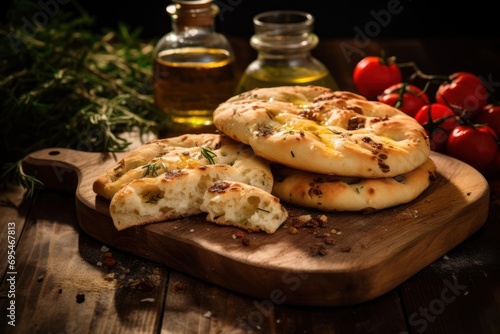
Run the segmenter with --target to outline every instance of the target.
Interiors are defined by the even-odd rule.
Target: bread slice
[[[117,192],[113,197],[110,203],[110,215],[117,230],[122,230],[130,227],[169,220],[198,214],[202,212],[200,208],[203,201],[203,196],[207,189],[219,180],[233,180],[248,183],[248,179],[235,168],[229,165],[204,165],[196,168],[173,170],[155,178],[143,178],[131,182]]]
[[[160,176],[169,171],[187,169],[194,169],[201,166],[210,165],[230,165],[237,169],[242,175],[246,175],[252,184],[271,193],[273,178],[268,162],[256,156],[250,147],[235,141],[223,135],[215,134],[187,134],[181,136],[161,139],[150,142],[132,151],[115,166],[96,178],[93,184],[93,192],[109,200],[122,188],[131,182],[138,179],[153,178]]]
[[[238,227],[250,232],[256,232],[263,231],[269,234],[273,234],[287,218],[288,214],[287,210],[280,204],[280,199],[261,189],[244,183],[224,180],[225,181],[218,181],[205,192],[200,210],[208,213],[207,220],[221,225],[230,225]]]

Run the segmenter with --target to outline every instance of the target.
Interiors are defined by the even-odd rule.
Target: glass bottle
[[[225,36],[215,31],[215,17],[219,11],[219,7],[210,0],[175,0],[165,8],[172,21],[172,30],[161,38],[155,46],[153,69],[153,88],[155,104],[167,117],[166,125],[172,132],[209,132],[214,129],[212,118],[212,114],[215,108],[234,94],[234,90],[237,83],[237,73],[233,49]]]
[[[317,46],[319,39],[313,32],[314,17],[309,13],[291,10],[278,10],[258,14],[253,19],[255,33],[250,40],[250,45],[257,50],[257,59],[250,63],[247,67],[237,86],[235,93],[239,93],[259,87],[260,88],[278,86],[301,85],[316,85],[338,90],[338,86],[327,68],[318,60],[311,55],[311,50]]]

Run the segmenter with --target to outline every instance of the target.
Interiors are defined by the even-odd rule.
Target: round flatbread
[[[380,178],[358,178],[319,174],[299,170],[279,165],[271,166],[275,177],[272,193],[283,201],[297,205],[325,211],[374,211],[410,202],[420,195],[436,177],[436,164],[429,158],[426,162],[412,171],[394,177]]]
[[[367,100],[363,97],[350,92],[334,91],[327,88],[315,86],[285,86],[279,87],[256,89],[233,97],[218,106],[213,115],[214,124],[219,131],[236,140],[251,146],[256,154],[270,161],[298,169],[317,173],[369,178],[390,177],[406,173],[423,164],[428,159],[430,151],[429,139],[424,129],[415,119],[388,105]]]
[[[241,181],[270,192],[272,188],[273,178],[268,161],[256,156],[250,147],[220,134],[188,134],[180,136],[156,140],[141,146],[131,152],[118,163],[114,168],[110,169],[96,179],[93,184],[93,191],[97,194],[111,200],[115,194],[131,182],[139,179],[156,178],[174,170],[196,169],[208,165],[229,165],[234,174],[242,175]]]

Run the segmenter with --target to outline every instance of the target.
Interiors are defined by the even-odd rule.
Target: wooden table
[[[50,189],[37,192],[33,198],[24,199],[24,190],[14,185],[0,190],[0,270],[2,279],[0,287],[0,333],[305,333],[500,333],[500,201],[497,183],[491,182],[488,221],[479,231],[452,250],[391,291],[378,298],[358,305],[335,307],[306,307],[276,304],[267,299],[249,298],[212,285],[159,264],[107,247],[81,231],[77,221],[74,194]],[[374,40],[361,50],[369,54],[377,54],[383,49],[403,62],[414,61],[428,74],[445,74],[457,71],[469,71],[490,79],[493,84],[500,73],[500,40],[412,40]],[[318,58],[328,66],[342,89],[354,90],[350,75],[360,53],[348,60],[342,50],[346,46],[357,47],[352,40],[323,40],[315,51]],[[234,39],[242,69],[254,56],[246,41]],[[492,85],[494,95],[498,96],[499,85]]]

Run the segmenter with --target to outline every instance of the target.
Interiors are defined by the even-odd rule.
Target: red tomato
[[[377,97],[378,101],[397,108],[410,116],[414,117],[420,108],[431,103],[426,93],[416,86],[406,83],[398,83],[391,86],[384,90],[382,94]]]
[[[474,119],[474,123],[487,125],[493,129],[498,136],[500,136],[500,106],[495,105],[491,104],[488,104],[480,111],[476,114]]]
[[[459,123],[455,114],[451,108],[443,104],[438,103],[434,103],[421,107],[414,117],[417,121],[423,126],[430,138],[431,146],[431,150],[438,152],[444,152],[445,145],[449,134]]]
[[[484,132],[488,134],[497,142],[498,142],[499,138],[495,131],[489,126],[483,125],[476,125],[478,124],[474,125],[478,131],[480,131]]]
[[[496,154],[498,150],[498,146],[495,140],[489,132],[492,129],[481,129],[483,126],[476,127],[468,125],[457,125],[450,134],[446,143],[446,148],[445,153],[462,161],[482,172],[486,170],[493,162]]]
[[[357,63],[353,72],[353,82],[360,94],[367,98],[369,100],[376,100],[378,95],[382,94],[387,87],[402,81],[402,74],[400,69],[393,60],[385,60],[384,58],[375,56],[367,56]]]
[[[488,102],[489,96],[487,92],[486,87],[479,77],[473,74],[465,72],[457,72],[450,75],[448,80],[440,85],[436,93],[436,102],[446,104],[460,109],[471,115],[473,115],[482,109]]]

